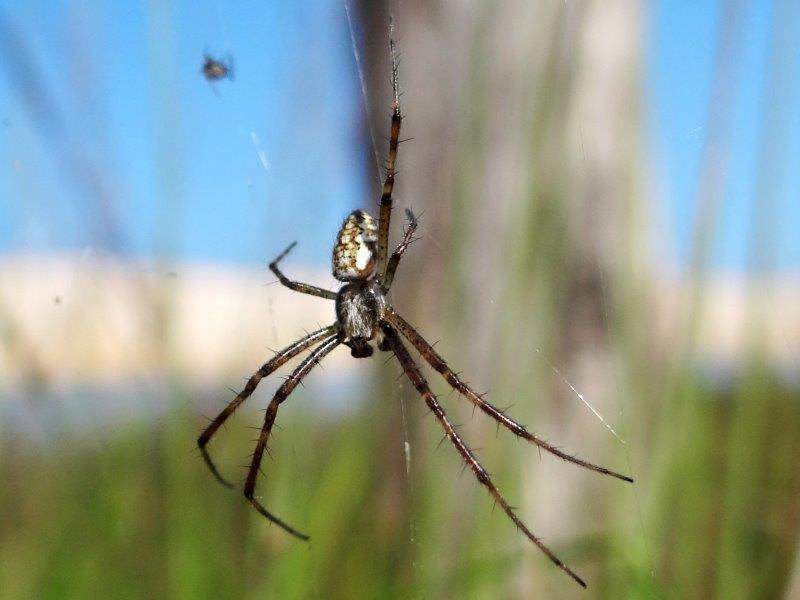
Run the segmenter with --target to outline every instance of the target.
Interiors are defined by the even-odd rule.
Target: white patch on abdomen
[[[362,236],[358,235],[356,239],[358,246],[358,250],[356,256],[356,269],[359,271],[364,271],[368,266],[373,254],[367,245],[362,242]]]

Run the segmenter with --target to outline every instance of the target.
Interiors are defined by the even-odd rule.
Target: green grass
[[[275,511],[313,535],[306,545],[271,527],[246,506],[241,496],[214,483],[193,448],[200,421],[183,397],[175,400],[176,407],[155,425],[142,422],[94,436],[65,436],[46,446],[33,447],[5,433],[0,471],[4,483],[0,511],[0,587],[3,598],[125,597],[220,598],[491,597],[516,595],[519,573],[528,571],[553,594],[573,596],[570,582],[537,554],[524,551],[517,534],[468,475],[458,477],[458,461],[449,448],[435,451],[438,434],[419,408],[407,407],[412,425],[412,475],[406,478],[397,410],[374,403],[339,421],[320,420],[292,410],[274,444],[275,460],[266,461],[260,490]],[[592,596],[614,598],[685,597],[778,598],[790,575],[798,528],[800,402],[797,393],[773,385],[763,372],[752,372],[735,391],[716,392],[700,384],[686,384],[674,403],[685,407],[684,421],[654,422],[653,433],[666,429],[666,443],[656,445],[667,459],[655,474],[646,467],[636,474],[642,522],[630,490],[586,477],[580,480],[596,491],[603,526],[594,534],[550,541],[577,569],[590,574]],[[514,498],[521,492],[508,477],[522,460],[537,464],[526,447],[498,437],[482,454]],[[237,419],[213,450],[227,470],[238,474],[249,447],[245,422],[258,417],[252,411]],[[639,455],[642,447],[632,447],[634,462],[649,466],[659,462]]]

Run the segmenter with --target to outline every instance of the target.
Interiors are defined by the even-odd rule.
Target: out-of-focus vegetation
[[[434,456],[438,431],[419,409],[406,416],[418,421],[426,442],[412,447],[412,477],[406,478],[395,398],[382,398],[340,422],[321,422],[312,414],[284,419],[260,487],[274,511],[313,534],[310,544],[301,544],[263,522],[239,497],[215,484],[192,449],[199,423],[184,394],[175,399],[179,407],[151,423],[140,422],[91,439],[62,435],[33,451],[4,431],[0,579],[4,598],[135,597],[481,597],[516,596],[519,569],[531,571],[557,597],[574,595],[570,582],[516,538],[517,534],[478,489],[444,445]],[[548,540],[561,555],[588,578],[593,597],[724,597],[720,590],[733,590],[729,597],[780,597],[787,586],[796,544],[798,476],[794,459],[800,452],[797,392],[771,386],[764,374],[753,373],[731,392],[710,392],[699,382],[687,383],[673,396],[686,406],[680,421],[652,428],[665,459],[660,468],[637,473],[641,518],[629,490],[613,482],[594,482],[589,474],[581,484],[603,492],[579,507],[590,514],[569,515],[593,533]],[[510,498],[520,498],[524,477],[516,484],[508,475],[524,464],[526,474],[542,467],[535,453],[521,444],[503,444],[489,436],[492,446],[481,453]],[[232,430],[214,450],[226,466],[243,464],[252,438],[236,426]],[[555,463],[549,472],[570,467]]]
[[[796,577],[800,515],[800,390],[787,384],[759,344],[762,323],[753,318],[740,364],[722,380],[710,377],[698,352],[698,308],[703,302],[705,265],[694,265],[699,275],[667,340],[656,337],[656,279],[644,250],[638,102],[638,71],[625,61],[614,66],[630,78],[628,94],[604,108],[620,114],[589,116],[576,126],[587,84],[586,57],[598,51],[584,35],[601,13],[554,2],[532,31],[541,42],[520,52],[543,52],[507,76],[515,83],[501,93],[488,59],[510,58],[492,46],[509,16],[491,7],[457,31],[417,20],[413,7],[397,7],[398,30],[403,32],[406,131],[418,141],[401,147],[400,206],[411,205],[423,214],[424,237],[413,245],[397,277],[397,305],[466,377],[536,432],[569,450],[636,477],[632,487],[541,455],[476,413],[429,370],[429,379],[500,487],[533,530],[590,583],[588,593],[579,589],[522,537],[490,500],[445,440],[437,450],[441,433],[393,362],[359,361],[345,390],[361,400],[334,416],[309,409],[309,391],[301,389],[283,406],[259,487],[268,507],[313,538],[305,545],[264,522],[240,497],[214,482],[194,449],[203,416],[226,399],[178,375],[170,361],[174,316],[168,282],[162,294],[141,294],[154,316],[153,352],[161,357],[167,392],[161,409],[104,430],[67,429],[48,422],[46,439],[31,440],[0,423],[0,598],[463,598],[554,597],[656,598],[775,598],[784,595]],[[281,379],[273,376],[210,446],[223,471],[242,476],[267,397]],[[429,90],[422,85],[431,31],[446,37],[460,53],[457,94],[447,93],[450,79]],[[44,415],[60,406],[45,373],[32,368],[20,399]],[[551,363],[593,401],[626,442],[614,438],[552,371]],[[3,352],[13,360],[30,360],[25,341],[7,318],[3,324]],[[421,112],[437,105],[453,117],[428,137]],[[508,159],[495,163],[498,132],[516,132]],[[614,156],[598,158],[591,141],[605,134],[617,139]],[[496,115],[505,93],[520,117],[502,120]],[[499,184],[503,197],[491,195],[500,168],[511,171]],[[331,375],[321,370],[317,395]],[[430,155],[444,154],[434,169]],[[623,28],[637,22],[605,22]]]

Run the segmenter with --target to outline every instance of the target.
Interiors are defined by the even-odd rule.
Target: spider
[[[280,406],[315,365],[339,345],[346,345],[354,358],[368,358],[374,353],[371,343],[375,339],[379,350],[393,352],[404,372],[435,417],[449,440],[476,477],[519,530],[557,566],[584,588],[587,584],[526,526],[503,496],[470,448],[456,431],[402,339],[406,339],[432,368],[451,386],[480,410],[517,436],[566,461],[596,472],[630,482],[632,478],[566,453],[533,434],[468,386],[433,348],[391,305],[387,297],[402,256],[411,243],[418,224],[415,215],[407,210],[408,222],[402,240],[389,257],[389,230],[399,137],[402,119],[397,82],[398,66],[394,41],[390,39],[393,96],[389,148],[378,221],[362,210],[355,210],[346,217],[337,236],[332,255],[332,275],[343,284],[338,292],[291,280],[279,269],[279,264],[296,245],[294,241],[268,266],[283,285],[294,291],[335,301],[336,322],[311,333],[278,352],[250,377],[243,389],[207,427],[198,438],[198,445],[205,462],[216,480],[229,487],[234,486],[222,477],[207,451],[207,444],[218,429],[255,390],[259,382],[294,357],[309,349],[310,353],[281,385],[269,403],[248,471],[243,491],[247,501],[263,516],[297,538],[305,540],[309,538],[267,510],[255,495],[257,475]]]
[[[201,72],[208,82],[214,82],[226,78],[233,81],[234,75],[233,58],[228,55],[226,62],[220,59],[216,59],[205,52],[203,64],[201,68]]]

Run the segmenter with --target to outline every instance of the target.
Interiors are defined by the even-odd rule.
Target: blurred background
[[[546,0],[502,2],[322,0],[259,3],[55,1],[3,2],[0,18],[0,598],[578,598],[800,598],[800,116],[800,5],[791,0],[715,1]],[[428,369],[432,388],[525,522],[590,584],[583,592],[516,531],[451,448],[394,360],[355,361],[340,348],[283,405],[258,487],[267,506],[313,538],[305,545],[270,525],[209,475],[195,447],[197,435],[271,353],[333,317],[331,302],[290,293],[265,267],[292,240],[300,242],[284,264],[291,277],[334,289],[329,252],[343,216],[358,206],[377,213],[379,169],[387,150],[390,96],[387,26],[392,13],[401,55],[403,130],[392,235],[400,237],[405,207],[421,216],[420,238],[404,257],[392,295],[394,304],[476,388],[539,435],[580,456],[634,476],[633,486],[564,463],[498,429]],[[224,473],[242,483],[266,403],[286,372],[270,377],[209,446]],[[233,78],[208,83],[199,71],[205,53],[231,63]]]

